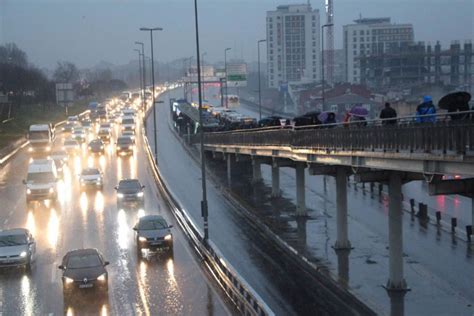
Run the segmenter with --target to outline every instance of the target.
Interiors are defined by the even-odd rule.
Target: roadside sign
[[[74,93],[73,88],[71,83],[57,83],[56,86],[56,98],[57,104],[61,105],[62,106],[68,106],[74,102]]]
[[[231,63],[227,65],[227,83],[229,87],[246,87],[247,85],[247,67],[246,63]]]

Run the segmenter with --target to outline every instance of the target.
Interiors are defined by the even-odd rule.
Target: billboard
[[[247,67],[246,63],[231,63],[227,64],[227,83],[228,87],[246,87],[247,85]]]

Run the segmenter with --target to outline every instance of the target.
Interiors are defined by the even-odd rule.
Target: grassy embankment
[[[64,108],[55,105],[55,106],[46,107],[35,105],[22,105],[20,109],[15,110],[13,114],[13,119],[3,124],[0,121],[0,150],[1,150],[25,135],[27,133],[29,126],[33,124],[50,123],[56,123],[66,119],[67,117]],[[80,113],[87,109],[90,100],[81,100],[76,102],[74,106],[69,107],[69,115],[75,115]]]

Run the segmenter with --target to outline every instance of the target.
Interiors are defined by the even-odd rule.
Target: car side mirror
[[[173,225],[169,225],[168,228],[173,228],[174,226]]]
[[[28,244],[28,246],[31,246],[35,244],[35,241],[29,241]]]
[[[23,184],[27,184],[27,182],[24,178],[22,181]]]
[[[106,266],[110,264],[110,262],[109,261],[105,261],[104,264],[104,266]]]
[[[118,190],[118,186],[115,186],[114,189],[117,190]]]
[[[138,231],[138,228],[137,227],[133,227],[134,232],[135,231]]]
[[[65,267],[63,265],[59,265],[58,268],[62,270],[65,270]]]
[[[145,187],[145,185],[142,185],[141,188],[144,189]]]

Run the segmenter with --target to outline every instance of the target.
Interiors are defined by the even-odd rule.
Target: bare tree
[[[70,62],[64,61],[62,62],[58,62],[57,66],[53,75],[54,80],[57,82],[69,83],[73,83],[77,81],[79,78],[79,71],[76,66],[76,65]]]

